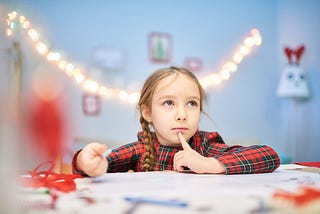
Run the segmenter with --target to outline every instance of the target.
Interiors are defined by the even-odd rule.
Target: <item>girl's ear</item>
[[[151,123],[152,121],[151,114],[151,110],[148,106],[144,105],[142,107],[141,105],[141,110],[142,116],[147,122]]]

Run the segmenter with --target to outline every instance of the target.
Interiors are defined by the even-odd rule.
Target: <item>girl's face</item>
[[[179,146],[180,142],[178,138],[177,133],[181,132],[188,141],[195,133],[198,128],[200,117],[200,104],[201,104],[199,87],[195,81],[186,75],[179,73],[178,74],[169,76],[160,81],[156,88],[152,99],[151,110],[149,113],[144,115],[146,120],[152,124],[159,142],[163,145],[170,146]]]

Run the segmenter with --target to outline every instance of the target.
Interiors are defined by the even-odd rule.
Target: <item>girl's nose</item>
[[[186,115],[187,117],[186,112],[184,108],[179,108],[177,112],[176,119],[178,121],[185,121],[186,119]]]

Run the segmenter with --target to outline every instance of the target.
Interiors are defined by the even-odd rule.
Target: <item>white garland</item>
[[[48,45],[43,42],[39,39],[39,33],[32,27],[30,22],[22,15],[19,16],[16,11],[13,11],[8,14],[7,23],[7,28],[6,33],[8,37],[13,36],[15,26],[20,23],[21,28],[25,31],[32,41],[34,45],[35,50],[49,62],[55,63],[58,68],[64,72],[78,84],[84,91],[97,94],[107,98],[115,98],[127,103],[134,104],[138,101],[140,93],[138,92],[129,92],[123,89],[109,87],[102,84],[95,80],[88,77],[78,68],[72,63],[62,58],[60,53],[50,50]],[[261,45],[262,39],[259,30],[255,29],[252,29],[249,36],[245,38],[243,42],[234,54],[231,60],[227,61],[218,72],[213,72],[203,77],[199,78],[199,81],[206,90],[212,86],[220,84],[221,82],[229,79],[232,73],[236,72],[238,65],[242,62],[243,58],[249,54],[253,47]]]

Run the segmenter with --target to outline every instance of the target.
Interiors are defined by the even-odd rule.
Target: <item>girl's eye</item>
[[[192,106],[196,106],[194,107],[198,106],[198,103],[196,101],[190,101],[189,100],[188,105]]]
[[[173,101],[171,100],[167,100],[162,103],[164,104],[162,105],[169,106],[173,105]]]

